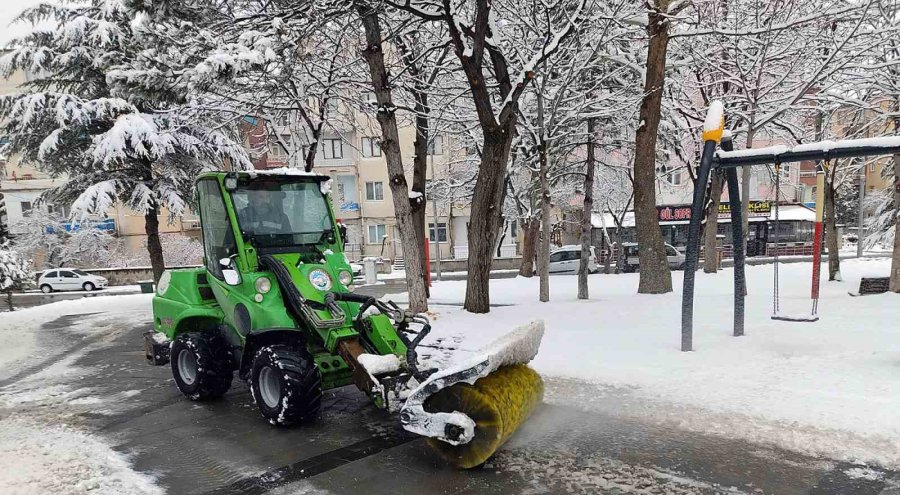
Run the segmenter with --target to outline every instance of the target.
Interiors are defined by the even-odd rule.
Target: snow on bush
[[[12,250],[8,242],[0,245],[0,291],[8,291],[19,288],[27,282],[30,278],[30,268],[31,262],[23,257],[18,253]]]

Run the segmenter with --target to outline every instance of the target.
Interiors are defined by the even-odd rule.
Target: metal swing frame
[[[703,136],[704,143],[693,194],[683,283],[681,351],[693,351],[693,315],[695,284],[695,273],[698,265],[700,232],[705,206],[709,197],[709,184],[711,172],[718,169],[724,170],[731,209],[732,241],[734,248],[734,303],[733,336],[744,336],[746,279],[745,274],[745,248],[742,227],[742,209],[737,169],[748,166],[776,164],[780,167],[783,163],[806,161],[830,161],[834,159],[900,154],[900,145],[896,137],[869,138],[836,142],[826,141],[801,145],[791,148],[780,146],[750,150],[733,151],[733,143],[729,135],[724,136],[724,115],[720,115],[717,129],[704,129]],[[817,200],[824,198],[823,187],[818,187]],[[791,317],[783,316],[777,319],[786,320]],[[777,311],[777,292],[774,300]],[[816,264],[815,272],[821,268]],[[778,211],[776,197],[776,216]],[[721,142],[721,150],[717,150]]]

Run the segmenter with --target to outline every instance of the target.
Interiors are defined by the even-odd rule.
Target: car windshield
[[[75,269],[73,270],[71,270],[75,273],[82,276],[88,276],[89,274],[81,270]]]
[[[257,248],[278,247],[317,244],[328,234],[332,233],[332,223],[328,206],[318,181],[277,178],[262,178],[240,183],[236,191],[231,193],[241,233],[247,239]]]

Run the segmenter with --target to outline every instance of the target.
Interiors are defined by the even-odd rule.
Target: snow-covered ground
[[[577,277],[551,277],[551,303],[538,303],[538,278],[491,280],[491,303],[511,305],[493,308],[489,314],[474,315],[452,306],[433,306],[434,327],[432,339],[458,343],[464,350],[473,350],[516,326],[537,318],[546,320],[546,331],[540,352],[532,365],[548,380],[547,400],[623,414],[690,430],[750,440],[839,459],[873,461],[895,468],[900,467],[900,301],[896,294],[850,297],[847,292],[857,290],[860,276],[885,276],[889,269],[889,259],[863,259],[842,262],[843,282],[822,282],[822,298],[819,304],[820,321],[813,323],[791,323],[771,320],[773,266],[749,267],[746,336],[732,337],[732,272],[729,268],[715,275],[698,273],[695,311],[694,352],[680,353],[681,272],[673,272],[674,293],[662,295],[636,295],[638,275],[590,276],[591,300],[576,300]],[[802,263],[781,266],[782,313],[809,313],[810,264]],[[460,303],[464,298],[465,281],[437,283],[431,290],[434,301]],[[584,387],[555,387],[553,377],[582,379]],[[441,361],[457,358],[446,353],[431,358]]]
[[[0,348],[0,381],[18,372],[20,366],[45,356],[45,352],[38,348],[36,344],[38,330],[41,324],[54,320],[64,315],[76,315],[103,312],[125,312],[143,309],[149,311],[149,302],[152,295],[140,294],[136,295],[120,295],[113,297],[96,297],[67,300],[17,311],[0,313],[0,340],[3,344]]]
[[[40,328],[42,324],[66,315],[76,315],[66,332],[81,337],[103,336],[111,331],[112,325],[125,319],[148,319],[150,296],[141,294],[69,300],[0,315],[0,338],[5,343],[0,348],[0,381],[8,379],[23,370],[44,363],[39,370],[0,388],[0,466],[0,492],[7,494],[119,494],[130,495],[163,493],[151,476],[134,471],[127,457],[113,449],[105,439],[78,426],[76,413],[89,412],[102,414],[127,406],[127,400],[139,391],[124,390],[112,397],[97,397],[91,389],[79,385],[82,378],[98,371],[74,365],[86,352],[105,345],[102,339],[84,348],[54,357],[63,349],[49,349],[41,344],[41,331],[59,331]]]

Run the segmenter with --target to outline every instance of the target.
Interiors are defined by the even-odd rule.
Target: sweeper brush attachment
[[[535,321],[518,328],[475,353],[473,357],[432,375],[410,394],[401,411],[400,419],[405,429],[429,437],[429,444],[450,463],[464,469],[480,465],[496,452],[531,414],[543,397],[543,383],[539,375],[525,365],[536,356],[543,334],[543,322]]]
[[[530,415],[543,398],[543,381],[535,371],[525,365],[510,365],[501,368],[471,385],[464,383],[454,385],[438,392],[425,401],[425,410],[431,412],[460,412],[471,418],[475,424],[474,438],[465,444],[454,445],[430,437],[427,443],[451,464],[463,469],[475,467],[483,463],[498,450]]]

